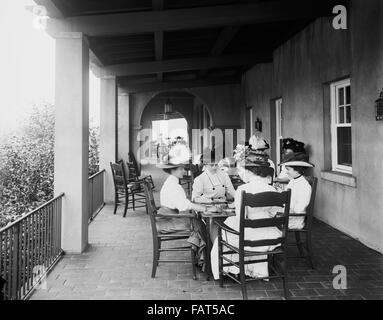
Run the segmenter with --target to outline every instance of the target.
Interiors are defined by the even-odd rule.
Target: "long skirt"
[[[203,250],[206,245],[206,236],[204,232],[204,226],[201,220],[194,218],[183,218],[161,217],[161,214],[173,214],[175,215],[179,213],[178,210],[170,209],[165,207],[161,207],[158,212],[158,215],[156,221],[157,231],[163,234],[170,233],[180,232],[185,231],[190,231],[191,234],[187,241],[190,243],[197,254],[197,259],[202,262],[199,263],[202,264],[203,256]]]

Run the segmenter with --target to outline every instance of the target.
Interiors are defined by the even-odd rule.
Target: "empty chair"
[[[243,299],[248,300],[246,283],[250,281],[265,279],[281,278],[283,282],[284,293],[286,300],[288,297],[286,243],[287,238],[291,191],[289,190],[283,193],[273,192],[267,192],[252,194],[242,191],[241,198],[241,205],[239,223],[239,231],[234,230],[222,222],[218,221],[215,222],[219,229],[218,234],[219,277],[221,288],[223,285],[223,276],[227,276],[241,285]],[[284,211],[282,215],[276,215],[275,217],[263,219],[248,219],[246,215],[247,207],[255,208],[276,207],[284,207]],[[249,265],[261,263],[267,263],[273,261],[279,264],[279,269],[274,265],[269,264],[268,267],[275,273],[266,277],[247,278],[245,272],[245,265]],[[266,228],[276,228],[281,231],[279,238],[263,238],[260,240],[250,240],[249,235],[264,232]],[[235,267],[239,269],[239,280],[230,273],[224,270],[228,267]],[[239,257],[238,261],[234,261],[233,255]],[[279,260],[273,259],[280,256]]]
[[[143,181],[139,180],[132,181],[128,181],[124,167],[122,161],[116,163],[110,163],[112,172],[115,190],[115,202],[114,213],[116,215],[117,207],[123,198],[125,203],[123,218],[125,217],[128,209],[134,209],[141,207],[146,207],[146,199],[144,194],[143,185],[142,186]],[[130,203],[133,206],[129,206]]]
[[[129,152],[129,160],[127,163],[127,164],[129,171],[129,178],[132,179],[144,180],[148,180],[150,184],[152,189],[156,188],[155,187],[153,180],[151,175],[141,175],[141,171],[137,161],[133,153],[131,152]]]

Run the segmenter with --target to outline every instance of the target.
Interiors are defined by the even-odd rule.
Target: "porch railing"
[[[89,184],[88,183],[89,191],[89,206],[88,217],[90,223],[94,218],[100,211],[104,205],[105,204],[104,199],[104,178],[105,170],[100,171],[88,178]]]
[[[0,276],[6,280],[4,291],[6,299],[17,300],[25,298],[39,285],[42,285],[45,275],[55,264],[59,259],[63,252],[61,246],[62,198],[65,194],[61,194],[8,226],[0,230]]]

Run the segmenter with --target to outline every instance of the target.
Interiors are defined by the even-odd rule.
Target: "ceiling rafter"
[[[161,30],[159,30],[154,32],[155,44],[155,53],[156,61],[161,61],[163,60],[164,50],[164,32]],[[152,0],[152,6],[153,10],[160,11],[164,10],[164,0]],[[161,72],[157,74],[157,77],[159,81],[163,81],[163,73]]]
[[[330,3],[335,3],[331,0],[326,0],[313,2],[305,0],[293,0],[289,1],[270,1],[251,4],[241,4],[183,9],[163,10],[114,14],[69,17],[64,19],[48,19],[48,31],[52,35],[57,36],[62,32],[82,32],[89,36],[102,36],[172,30],[178,30],[230,26],[235,26],[247,24],[252,24],[313,18],[323,15],[332,15]]]
[[[240,66],[242,67],[247,66],[251,66],[257,63],[270,62],[272,58],[271,54],[264,53],[260,54],[238,54],[226,55],[215,57],[202,57],[196,58],[178,59],[158,61],[153,61],[133,63],[113,65],[107,66],[103,68],[102,72],[104,76],[124,76],[155,73],[164,72],[172,72],[188,70],[195,70],[215,68],[219,68]]]

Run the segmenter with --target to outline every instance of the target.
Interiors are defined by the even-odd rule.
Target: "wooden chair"
[[[177,246],[162,248],[162,242],[167,242],[174,241],[185,240],[189,238],[191,234],[191,230],[184,231],[180,232],[168,233],[162,233],[157,230],[156,220],[157,220],[159,216],[157,213],[158,207],[156,207],[151,186],[147,179],[144,184],[144,188],[146,199],[148,206],[148,210],[150,218],[152,230],[153,246],[153,258],[152,273],[151,277],[155,278],[157,268],[160,263],[191,263],[193,272],[193,279],[196,280],[196,262],[195,253],[191,246],[192,245],[181,246]],[[191,260],[179,259],[174,260],[170,259],[160,259],[161,252],[190,252]],[[180,214],[178,215],[169,215],[169,217],[176,218],[194,218],[194,215],[190,214]],[[168,215],[161,215],[161,217],[165,217]]]
[[[287,261],[286,250],[291,191],[289,190],[283,193],[273,192],[268,192],[256,194],[242,193],[239,231],[235,231],[219,221],[214,221],[218,227],[218,244],[219,264],[220,286],[223,287],[223,275],[227,276],[241,285],[242,295],[244,300],[248,299],[246,283],[252,281],[266,279],[282,278],[285,298],[289,298],[287,283]],[[280,271],[277,270],[274,265],[269,264],[269,268],[274,272],[274,275],[262,278],[247,278],[245,274],[245,265],[272,261],[277,262],[274,258],[279,256],[283,259],[280,263]],[[252,220],[246,218],[246,207],[269,207],[271,206],[284,207],[284,211],[283,216],[276,216],[272,218]],[[281,238],[275,239],[267,239],[255,241],[249,241],[244,238],[245,229],[257,229],[267,227],[278,227],[282,232]],[[237,247],[222,239],[222,230],[235,235],[239,237],[239,246]],[[257,248],[264,246],[278,246],[275,250],[263,252],[245,250],[245,247]],[[240,271],[239,280],[222,268],[235,265]],[[239,254],[239,262],[233,261],[226,255]],[[257,260],[251,260],[252,257],[259,257],[267,255],[267,259]],[[227,251],[222,250],[225,247]]]
[[[143,181],[139,180],[132,181],[128,181],[124,167],[121,161],[117,163],[110,163],[114,183],[115,191],[115,202],[114,213],[116,215],[117,207],[121,201],[121,199],[125,199],[125,204],[123,217],[126,217],[127,210],[132,208],[134,210],[141,207],[146,207],[146,199],[144,194],[143,185]],[[130,203],[133,206],[129,206]]]
[[[135,178],[139,180],[148,180],[150,184],[152,189],[156,188],[155,187],[153,180],[151,175],[146,175],[142,176],[141,173],[141,171],[137,161],[133,153],[131,152],[129,152],[129,161],[127,162],[127,166],[129,170],[129,176],[133,179]]]
[[[297,246],[299,251],[299,256],[289,256],[289,258],[307,258],[308,262],[312,269],[314,269],[313,257],[312,242],[312,226],[314,207],[315,200],[318,180],[316,177],[306,177],[311,186],[312,190],[310,201],[305,214],[298,214],[290,213],[290,217],[305,217],[305,225],[303,229],[289,229],[289,234],[294,234],[295,238],[295,242],[287,244],[290,246]],[[301,234],[305,234],[305,239],[303,242],[301,239]]]

